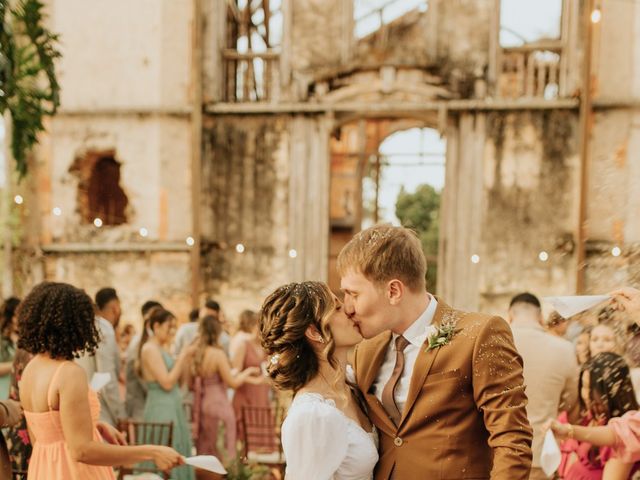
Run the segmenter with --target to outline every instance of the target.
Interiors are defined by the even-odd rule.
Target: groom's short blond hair
[[[427,262],[419,239],[414,231],[404,227],[399,227],[385,224],[374,226],[362,231],[354,236],[341,251],[337,260],[337,269],[341,276],[351,270],[362,273],[369,280],[375,283],[382,283],[394,279],[399,279],[413,291],[424,291],[426,287],[425,282],[425,277],[427,269]]]

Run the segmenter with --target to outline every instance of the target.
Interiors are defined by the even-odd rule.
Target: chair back
[[[266,407],[242,406],[242,424],[245,437],[244,452],[245,456],[249,457],[251,453],[282,453],[282,448],[280,440],[280,429],[283,416],[282,409],[278,408]]]
[[[125,419],[118,422],[118,430],[125,434],[127,441],[129,445],[136,445],[151,444],[171,447],[173,438],[173,422],[147,422]],[[127,475],[137,473],[154,473],[165,479],[170,478],[168,474],[154,467],[142,466],[121,466],[118,478],[121,480]]]

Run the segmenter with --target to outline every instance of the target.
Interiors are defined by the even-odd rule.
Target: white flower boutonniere
[[[448,344],[451,340],[455,333],[455,322],[448,322],[437,326],[429,326],[427,334],[428,342],[427,352],[439,348]]]

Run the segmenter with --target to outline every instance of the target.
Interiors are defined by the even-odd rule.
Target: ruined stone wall
[[[479,289],[481,297],[480,308],[484,311],[505,314],[511,296],[524,291],[530,291],[538,296],[568,294],[575,292],[575,237],[579,204],[579,172],[577,114],[567,111],[542,111],[538,112],[498,113],[490,114],[487,121],[487,141],[484,157],[484,206],[482,216],[482,245],[479,253],[480,261],[477,265],[481,270]],[[538,254],[543,251],[548,253],[548,261],[541,261]]]
[[[287,118],[268,116],[247,118],[225,116],[211,121],[206,127],[204,135],[201,217],[202,221],[202,273],[205,292],[217,298],[234,314],[246,308],[257,308],[266,294],[276,286],[288,281],[288,196],[289,166]],[[237,244],[242,244],[245,250],[241,253],[236,251]]]
[[[598,109],[594,115],[590,153],[587,213],[587,226],[586,288],[589,293],[603,293],[621,285],[640,285],[640,181],[640,111],[637,106],[640,96],[640,5],[630,2],[608,2],[602,4],[602,21],[594,27],[594,51],[593,60],[595,101],[617,100],[624,102],[636,102],[635,107]],[[621,256],[612,256],[612,250],[616,245],[621,249]]]
[[[147,299],[155,297],[183,319],[190,307],[189,249],[184,240],[191,234],[191,129],[189,113],[191,98],[190,64],[192,44],[192,2],[187,0],[87,2],[80,0],[49,0],[50,29],[60,34],[61,58],[57,67],[62,90],[60,113],[51,120],[38,152],[32,183],[37,194],[37,209],[31,213],[39,219],[37,236],[45,253],[40,274],[31,271],[30,282],[45,279],[69,282],[87,290],[91,295],[102,286],[115,286],[123,302],[123,322],[140,323],[139,307]],[[120,166],[120,186],[128,198],[127,222],[121,225],[98,228],[80,216],[79,175],[86,153],[111,150]],[[145,245],[156,246],[169,245],[164,251],[144,252]],[[60,216],[53,214],[53,208],[60,208]],[[141,227],[147,230],[146,238],[140,234]],[[113,252],[113,248],[123,248],[123,252]],[[104,253],[86,253],[87,249]],[[25,290],[31,286],[25,281]]]

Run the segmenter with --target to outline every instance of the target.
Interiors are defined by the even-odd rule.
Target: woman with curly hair
[[[148,313],[148,328],[144,328],[139,347],[139,367],[140,375],[147,386],[147,394],[143,416],[145,422],[173,422],[172,444],[174,448],[183,455],[190,456],[192,448],[190,426],[187,421],[182,401],[182,394],[178,384],[187,370],[187,364],[192,358],[196,348],[191,345],[182,349],[176,361],[167,351],[175,333],[176,319],[171,312],[161,307],[155,307]],[[174,469],[171,474],[171,480],[194,480],[194,472],[192,467],[185,466]]]
[[[246,383],[258,383],[262,381],[260,377],[253,376],[260,373],[260,369],[253,367],[247,368],[235,376],[232,372],[227,356],[218,341],[223,330],[221,324],[215,316],[206,316],[200,320],[198,335],[198,342],[191,373],[194,378],[192,387],[194,391],[194,417],[196,444],[198,454],[214,455],[224,459],[226,455],[229,460],[235,456],[236,440],[236,418],[231,404],[227,396],[227,387],[236,389]],[[217,446],[218,433],[221,424],[225,426],[225,452],[219,452]]]
[[[348,351],[362,340],[360,332],[344,311],[341,302],[331,292],[326,284],[318,282],[291,283],[279,288],[268,297],[263,304],[259,323],[262,346],[269,357],[267,371],[276,388],[294,392],[294,398],[282,427],[282,443],[287,465],[286,477],[293,479],[318,480],[370,480],[378,459],[377,446],[377,435],[365,412],[363,402],[346,380],[346,365]]]
[[[622,357],[612,352],[604,352],[595,356],[584,365],[581,372],[579,382],[580,403],[583,413],[582,419],[580,423],[580,427],[593,427],[606,425],[610,419],[621,416],[630,411],[639,409],[635,396],[629,373],[629,368]],[[599,447],[587,439],[582,440],[570,438],[561,445],[562,450],[565,454],[565,459],[560,468],[564,478],[568,480],[596,480],[602,478],[604,470],[610,462],[617,463],[613,450],[609,447]],[[574,463],[569,464],[572,457],[576,459]],[[620,478],[627,478],[629,471]],[[560,425],[557,421],[553,426]],[[557,431],[563,431],[561,426]]]
[[[2,306],[0,320],[0,400],[8,399],[11,382],[11,374],[14,356],[16,351],[17,333],[16,310],[20,302],[19,298],[11,297],[6,300]]]
[[[72,361],[84,353],[93,354],[100,339],[95,325],[92,301],[85,292],[65,283],[43,282],[35,287],[25,299],[18,310],[19,338],[18,346],[35,356],[24,369],[20,386],[21,400],[30,434],[34,445],[27,476],[28,480],[114,480],[113,466],[136,463],[147,460],[152,461],[161,469],[167,470],[184,463],[183,457],[172,448],[152,445],[126,446],[122,435],[109,425],[98,421],[100,406],[96,392],[90,390],[84,370]]]

